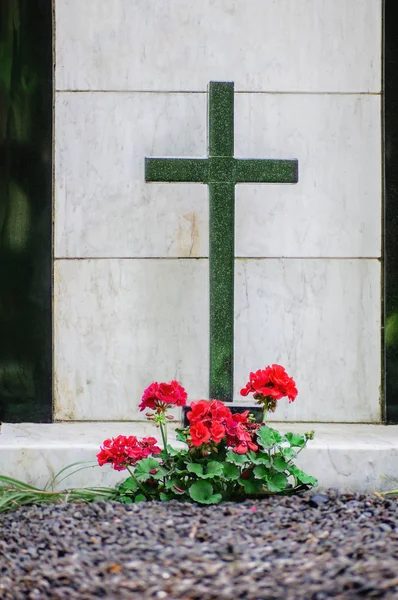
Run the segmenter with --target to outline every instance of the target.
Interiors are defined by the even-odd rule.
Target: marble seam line
[[[165,256],[152,256],[134,257],[122,256],[116,257],[112,256],[106,257],[103,256],[99,257],[65,257],[60,256],[52,258],[55,261],[70,261],[119,260],[160,260],[183,261],[187,261],[191,260],[195,261],[202,260],[208,260],[208,256],[175,256],[171,257]],[[323,256],[310,257],[306,256],[297,256],[293,257],[285,256],[276,257],[256,256],[235,256],[235,260],[317,260],[372,260],[381,261],[383,257],[369,256],[361,257],[353,256],[349,257]]]
[[[98,89],[56,89],[54,93],[73,93],[77,94],[82,93],[102,93],[125,94],[200,94],[204,95],[208,93],[207,91],[183,90],[124,90],[110,89],[106,90]],[[374,92],[352,91],[354,92],[310,91],[249,91],[241,90],[239,91],[235,91],[235,94],[246,94],[269,95],[308,95],[353,96],[382,96],[382,91]]]

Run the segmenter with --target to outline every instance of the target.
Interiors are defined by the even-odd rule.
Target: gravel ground
[[[204,507],[176,502],[129,505],[102,502],[89,505],[54,505],[42,507],[26,507],[15,512],[0,515],[0,596],[1,600],[16,599],[141,599],[221,600],[244,599],[322,600],[329,598],[398,598],[398,500],[382,500],[370,495],[338,495],[331,491],[324,495],[307,495]]]

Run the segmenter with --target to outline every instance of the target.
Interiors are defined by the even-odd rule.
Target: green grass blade
[[[5,497],[0,497],[0,512],[13,508],[17,508],[27,501],[33,503],[34,503],[34,497],[30,494],[25,493],[21,492],[15,492],[13,493],[8,493],[3,496]]]
[[[55,484],[59,484],[67,478],[81,470],[99,465],[95,461],[91,460],[89,461],[79,461],[68,465],[55,474],[45,487],[45,489],[53,488]],[[84,465],[83,464],[87,465],[76,470],[71,473],[69,473],[64,477],[60,480],[59,478],[61,474],[76,466]]]
[[[0,475],[0,483],[3,482],[17,488],[29,489],[33,491],[41,491],[37,487],[27,484],[26,483],[16,479],[14,479],[10,477],[2,475]],[[0,485],[0,489],[1,489],[1,485]]]

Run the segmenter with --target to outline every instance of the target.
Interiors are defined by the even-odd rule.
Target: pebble
[[[398,500],[360,494],[340,494],[335,489],[322,494],[307,494],[209,506],[200,506],[173,501],[168,503],[143,503],[126,505],[110,502],[87,504],[64,504],[24,507],[14,512],[0,514],[0,599],[5,600],[89,600],[99,598],[107,600],[236,600],[314,600],[370,598],[393,600],[398,599]]]
[[[309,505],[313,507],[317,507],[321,505],[322,504],[329,502],[329,498],[327,495],[323,494],[315,494],[310,497]]]

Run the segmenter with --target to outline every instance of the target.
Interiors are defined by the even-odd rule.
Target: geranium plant
[[[169,383],[153,383],[145,390],[139,407],[160,431],[164,449],[158,446],[155,438],[149,437],[139,440],[134,436],[120,436],[104,441],[97,458],[100,465],[111,464],[115,470],[127,470],[130,476],[116,488],[117,499],[126,503],[153,500],[167,501],[173,499],[209,504],[273,494],[293,493],[316,485],[316,479],[299,469],[294,463],[296,456],[305,447],[308,440],[313,438],[313,432],[302,435],[291,433],[283,435],[265,423],[258,424],[250,417],[249,410],[234,415],[227,406],[218,400],[200,400],[192,402],[187,417],[190,425],[183,429],[177,429],[177,439],[184,444],[184,448],[174,448],[167,442],[167,424],[175,418],[169,414],[169,408],[186,406],[187,393],[176,380]],[[291,403],[296,399],[297,393],[295,382],[280,365],[273,365],[250,374],[248,384],[240,391],[243,396],[253,393],[253,399],[264,409],[264,421],[268,412],[274,412],[280,399],[287,397]]]

